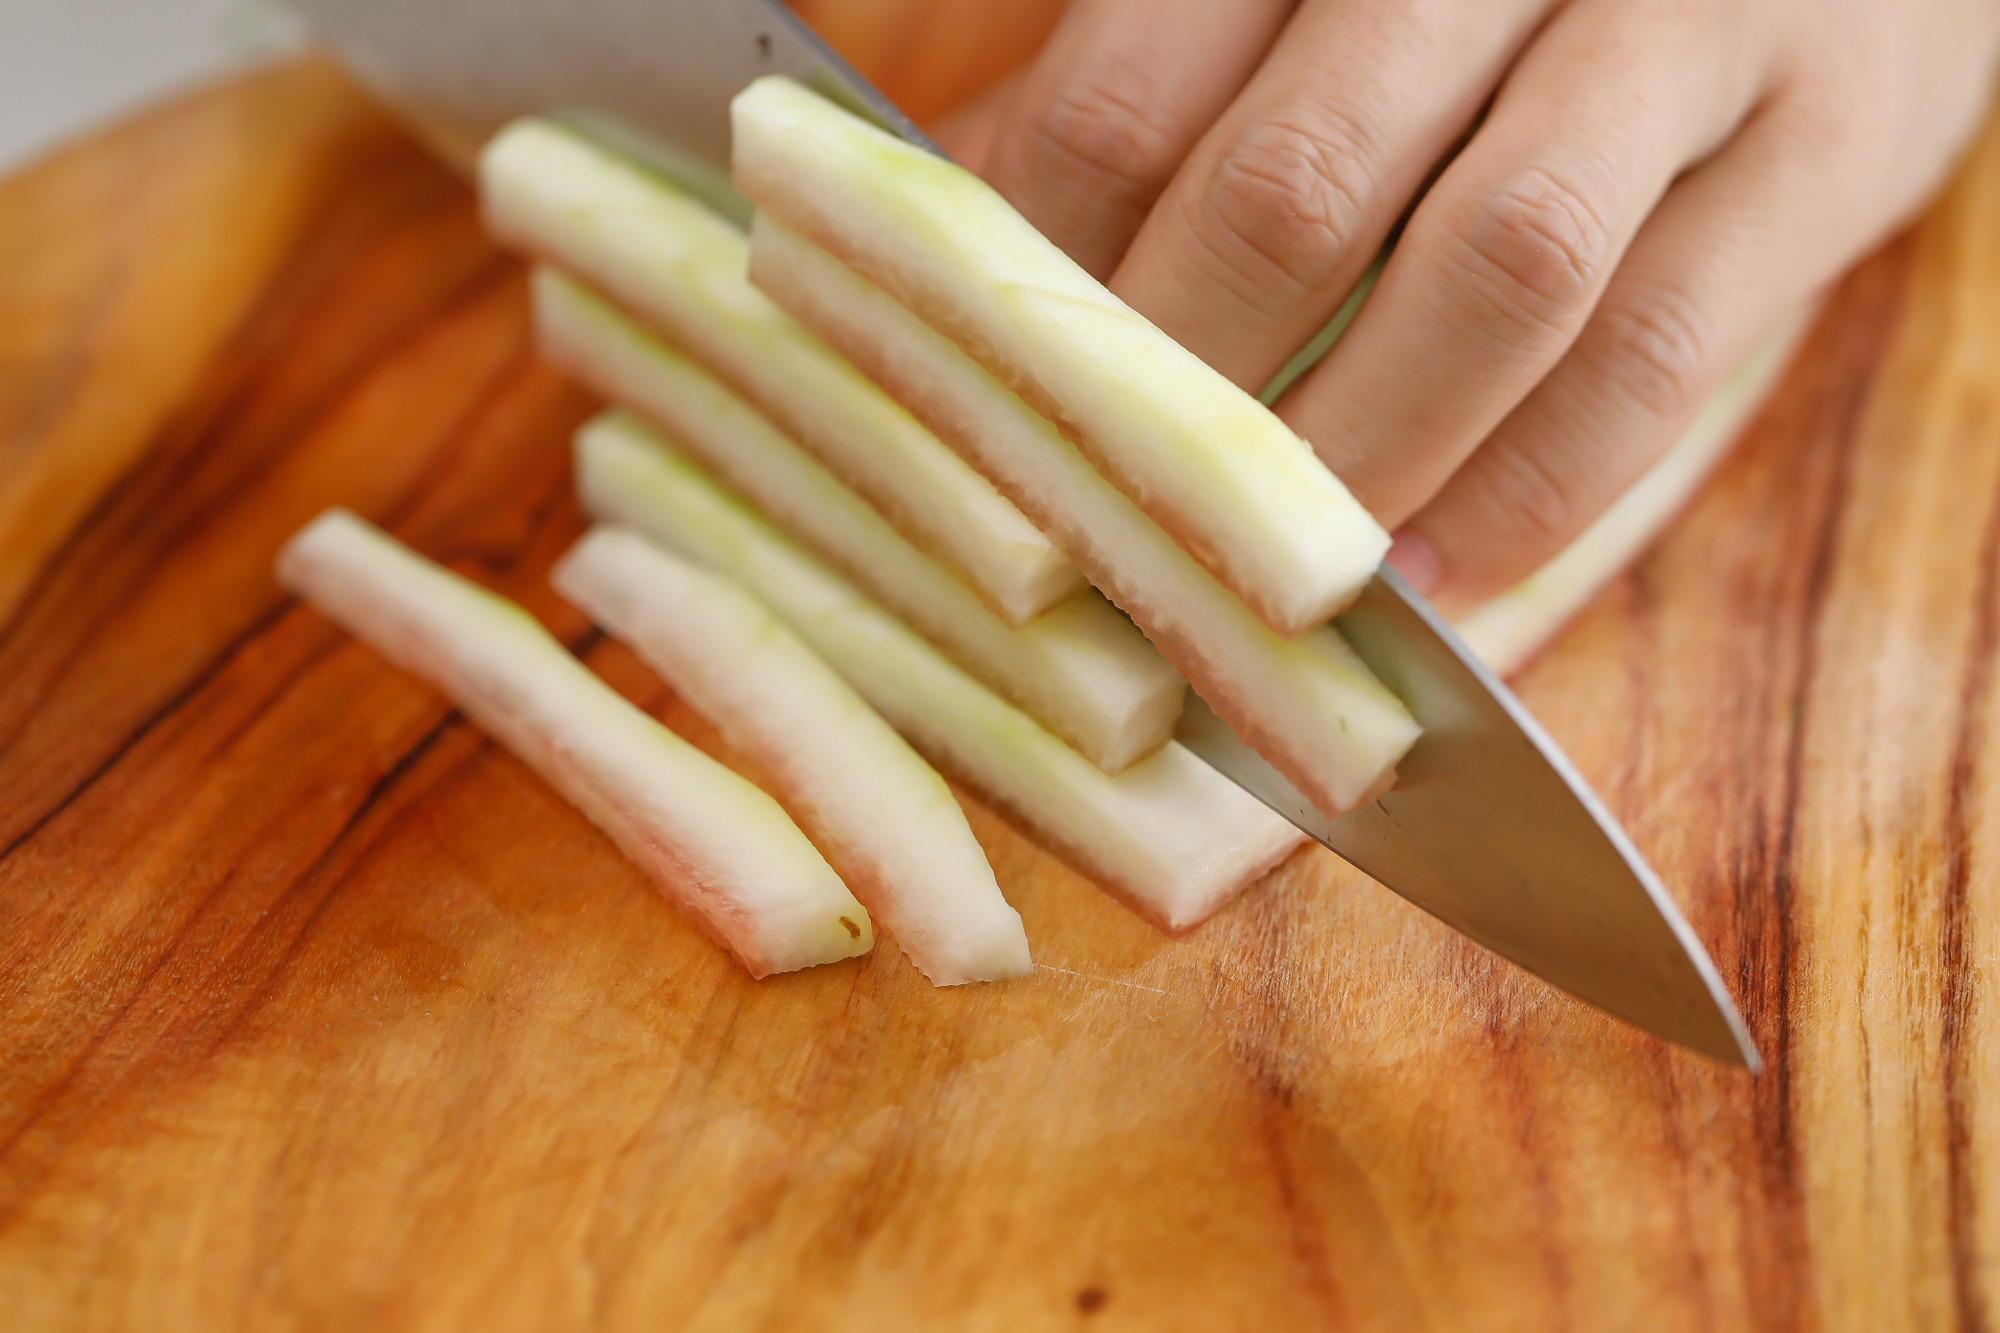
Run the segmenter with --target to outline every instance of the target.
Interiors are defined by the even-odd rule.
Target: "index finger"
[[[982,173],[1026,218],[1100,280],[1109,276],[1166,184],[1202,134],[1249,79],[1291,10],[1293,0],[1075,0],[1007,104],[984,152]]]

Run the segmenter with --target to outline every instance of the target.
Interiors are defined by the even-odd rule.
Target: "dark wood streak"
[[[246,413],[247,405],[271,388],[266,381],[283,372],[287,353],[295,354],[299,326],[319,315],[344,270],[350,270],[354,252],[402,233],[413,209],[457,204],[432,167],[390,125],[371,117],[330,164],[305,216],[221,341],[201,378],[152,433],[140,451],[141,467],[157,467],[164,459],[203,459]],[[50,566],[75,562],[79,538],[100,522],[110,496],[101,494],[74,526]],[[386,187],[379,193],[354,191],[347,182],[357,173]],[[293,400],[289,405],[309,416],[315,404]],[[317,368],[340,371],[337,360]],[[224,218],[205,219],[209,225],[223,225]],[[428,180],[430,199],[422,198]],[[10,439],[15,445],[33,437]]]
[[[243,359],[224,353],[221,381],[196,411],[166,423],[140,463],[88,512],[0,631],[0,653],[18,652],[43,623],[64,618],[78,592],[75,584],[95,574],[102,581],[110,568],[126,570],[125,580],[97,601],[108,614],[134,602],[150,564],[126,549],[134,537],[147,538],[151,551],[165,550],[211,522],[283,458],[278,446],[309,433],[320,419],[444,318],[488,295],[514,271],[496,256],[388,336],[369,343],[317,399],[273,434],[248,442],[234,438],[253,401],[267,390],[258,379],[283,372],[282,362],[302,331],[274,321],[270,307],[281,305],[311,321],[311,296],[339,274],[316,274],[306,294],[286,290],[265,298],[237,341],[244,350]],[[198,504],[172,503],[171,498],[197,488],[213,472],[226,472],[220,487],[207,490]],[[71,666],[87,638],[50,667],[56,675]],[[288,266],[279,278],[284,287],[294,286],[296,266]],[[19,722],[0,742],[0,756],[19,733]],[[103,558],[108,550],[126,556],[115,568]],[[326,261],[321,253],[309,267],[320,269]],[[163,505],[172,525],[159,525]]]
[[[214,680],[247,647],[259,640],[283,614],[283,605],[270,607],[226,644],[203,667],[136,724],[89,770],[61,792],[0,850],[0,865],[62,814],[99,779],[123,759],[163,723],[176,715],[192,697]],[[0,746],[0,757],[4,757],[4,748]]]
[[[1947,855],[1940,892],[1940,928],[1937,943],[1944,1107],[1948,1234],[1951,1261],[1950,1284],[1956,1327],[1963,1333],[1988,1333],[1992,1326],[1981,1281],[1981,1263],[1975,1234],[1977,1193],[1973,1177],[1972,1133],[1966,1031],[1975,1001],[1975,960],[1967,940],[1973,836],[1972,814],[1989,735],[1986,718],[1993,699],[1996,654],[2000,654],[2000,489],[1996,489],[1981,531],[1974,601],[1968,610],[1972,627],[1958,693],[1957,737],[1950,760],[1947,805],[1941,839]]]
[[[284,442],[304,436],[324,415],[443,319],[490,295],[514,273],[489,251],[460,278],[462,259],[442,268],[448,280],[436,299],[361,346],[322,389],[278,423],[258,423],[255,407],[303,340],[309,347],[319,304],[343,282],[341,259],[353,264],[352,244],[335,244],[335,234],[354,228],[341,219],[311,226],[231,344],[243,354],[222,357],[216,386],[199,395],[193,414],[170,421],[138,467],[99,501],[47,567],[0,635],[0,668],[15,677],[17,708],[0,707],[0,754],[16,779],[0,804],[0,839],[14,846],[23,827],[37,823],[115,755],[73,753],[64,761],[49,750],[70,744],[69,735],[47,739],[42,753],[24,758],[17,752],[25,729],[62,698],[81,660],[103,642],[103,627],[140,599],[161,555],[206,526],[279,463]],[[114,748],[123,748],[201,680],[202,667],[194,663],[194,674],[122,736]],[[464,200],[446,195],[428,206],[464,214]],[[79,600],[98,608],[91,618],[74,614]],[[269,606],[251,612],[251,632]],[[379,232],[381,239],[400,240],[402,231]],[[31,671],[36,684],[17,683]]]
[[[121,1005],[117,1006],[79,1047],[75,1060],[59,1078],[42,1090],[29,1113],[0,1141],[0,1161],[8,1168],[0,1180],[0,1232],[13,1225],[48,1169],[49,1161],[23,1163],[18,1148],[47,1120],[61,1113],[75,1119],[123,1092],[128,1080],[95,1090],[81,1109],[68,1104],[80,1078],[103,1048],[135,1021],[146,1021],[138,1006],[152,998],[153,983],[191,947],[200,947],[209,910],[232,886],[228,877],[217,878],[186,915],[180,928],[167,938]],[[448,713],[369,787],[333,837],[288,889],[311,884],[391,787],[408,773],[453,722],[463,723],[456,713]],[[208,1053],[221,1047],[269,992],[339,887],[338,879],[327,879],[307,916],[298,923],[285,950],[260,979],[246,999],[234,1003],[204,1046]],[[160,1077],[157,1066],[146,1066],[133,1075],[148,1080]],[[197,1016],[212,1025],[217,1013]],[[185,1044],[170,1042],[168,1050]]]
[[[1767,1227],[1749,1237],[1759,1251],[1746,1256],[1747,1266],[1768,1284],[1759,1308],[1762,1328],[1800,1330],[1815,1325],[1798,1131],[1792,1018],[1800,942],[1798,935],[1796,815],[1806,786],[1804,761],[1821,635],[1866,402],[1896,323],[1911,262],[1909,244],[1898,240],[1841,283],[1770,409],[1758,442],[1766,456],[1738,461],[1738,470],[1765,469],[1756,494],[1779,509],[1770,520],[1785,524],[1785,536],[1751,546],[1759,559],[1787,562],[1762,569],[1742,596],[1771,599],[1768,607],[1746,608],[1760,647],[1746,667],[1763,692],[1750,698],[1753,737],[1738,748],[1743,760],[1773,769],[1769,787],[1755,788],[1746,838],[1738,843],[1735,989],[1767,1067],[1751,1092]]]
[[[1794,1059],[1793,997],[1798,980],[1797,815],[1805,790],[1805,743],[1810,730],[1822,621],[1826,613],[1867,404],[1902,309],[1914,255],[1908,236],[1893,242],[1843,283],[1835,304],[1843,317],[1837,326],[1835,348],[1825,355],[1822,383],[1826,386],[1817,434],[1828,440],[1824,489],[1806,563],[1793,657],[1797,667],[1790,696],[1794,703],[1784,750],[1783,780],[1778,799],[1781,820],[1772,883],[1778,954],[1773,970],[1777,991],[1769,1085],[1777,1171],[1785,1185],[1793,1291],[1783,1315],[1786,1327],[1805,1328],[1815,1315],[1807,1285],[1810,1263],[1801,1190]]]
[[[26,662],[54,689],[16,690],[17,712],[0,751],[12,776],[36,772],[36,759],[19,753],[22,728],[77,681],[77,662],[93,648],[92,636],[73,632],[142,604],[159,555],[212,525],[280,465],[286,444],[305,437],[423,338],[519,283],[518,266],[478,243],[462,189],[397,134],[379,135],[351,167],[385,187],[378,191],[332,190],[301,227],[184,407],[162,424],[137,464],[89,507],[0,628],[0,655],[18,682]],[[18,1151],[54,1115],[73,1121],[119,1093],[133,1077],[158,1077],[150,1066],[92,1089],[81,1106],[68,1095],[107,1044],[130,1027],[145,1003],[148,1027],[156,982],[192,948],[206,947],[211,910],[236,888],[228,874],[214,878],[191,904],[60,1072],[0,1142],[0,1229],[17,1217],[52,1158]],[[294,608],[273,590],[166,694],[87,759],[18,783],[1,819],[15,822],[0,868],[219,679]],[[433,746],[449,718],[427,732],[373,783],[294,884],[309,884],[394,783]],[[309,933],[339,884],[332,879],[256,988],[218,1028],[219,1010],[193,1018],[214,1033],[205,1049],[225,1044]],[[435,255],[420,266],[426,285],[386,301],[367,295],[370,273],[414,245]],[[415,478],[404,508],[444,488],[460,429],[446,429],[446,446]],[[525,342],[491,383],[470,397],[466,420],[529,363]],[[261,717],[253,712],[213,742],[220,754]],[[269,407],[273,381],[292,389],[275,416]],[[333,361],[324,357],[328,332],[349,344]],[[295,664],[294,679],[312,671],[321,654]],[[300,369],[318,380],[302,395]],[[91,617],[76,615],[79,602],[96,608]]]
[[[177,1021],[208,1032],[206,1038],[161,1040],[162,1049],[181,1052],[175,1063],[184,1066],[217,1054],[272,995],[340,890],[341,878],[331,871],[338,863],[354,861],[390,832],[392,824],[366,831],[368,819],[452,729],[462,730],[468,742],[446,770],[431,776],[430,786],[493,750],[493,745],[455,710],[438,708],[439,718],[367,786],[314,856],[295,871],[280,897],[309,896],[311,907],[289,924],[287,939],[277,956],[257,966],[245,956],[255,937],[240,939],[218,971],[231,977],[229,1001]],[[138,1011],[152,996],[155,980],[184,956],[206,949],[210,912],[235,886],[231,875],[218,876],[185,913],[178,928],[162,941],[123,1001],[107,1013],[79,1047],[72,1064],[42,1090],[27,1116],[12,1126],[0,1141],[0,1232],[15,1221],[49,1164],[23,1161],[17,1149],[51,1116],[79,1119],[140,1083],[159,1080],[167,1070],[151,1063],[88,1093],[82,1106],[70,1106],[72,1091],[106,1045],[133,1024],[158,1021]],[[297,603],[288,598],[279,601],[93,774],[35,826],[38,832],[199,691],[210,687],[250,644],[272,632],[279,621],[303,615]],[[523,555],[535,555],[536,572],[546,565],[546,551],[535,552],[552,520],[557,542],[567,543],[577,526],[574,514],[547,500],[536,509],[527,543],[501,571],[517,574]],[[269,690],[275,697],[304,684],[346,640],[337,631],[323,634],[320,649],[299,659]],[[209,745],[220,754],[265,717],[262,709],[247,714]],[[565,640],[572,653],[585,658],[606,638],[596,626],[586,626]]]

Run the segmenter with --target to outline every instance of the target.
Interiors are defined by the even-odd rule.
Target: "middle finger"
[[[1430,171],[1472,122],[1551,0],[1305,0],[1248,86],[1201,140],[1149,215],[1111,281],[1114,292],[1211,365],[1253,393],[1334,314]]]

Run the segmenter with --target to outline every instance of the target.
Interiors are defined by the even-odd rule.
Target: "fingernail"
[[[1421,595],[1429,597],[1441,583],[1443,575],[1441,563],[1434,548],[1426,540],[1405,529],[1396,535],[1385,558],[1385,563],[1392,567]]]

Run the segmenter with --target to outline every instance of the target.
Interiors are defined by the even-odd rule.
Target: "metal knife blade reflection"
[[[1368,665],[1414,711],[1425,732],[1400,766],[1397,785],[1374,804],[1329,821],[1200,702],[1192,697],[1176,733],[1184,744],[1355,866],[1466,935],[1582,999],[1659,1036],[1729,1063],[1759,1067],[1755,1049],[1720,976],[1679,910],[1626,834],[1510,690],[1473,657],[1434,609],[1386,568],[1336,623]]]

